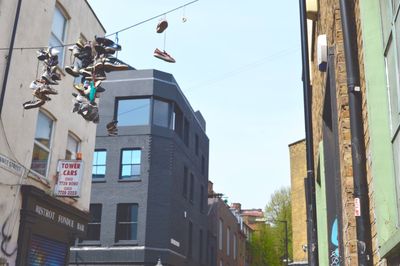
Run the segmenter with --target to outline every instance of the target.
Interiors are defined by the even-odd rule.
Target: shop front
[[[18,248],[17,261],[16,265],[42,265],[63,266],[68,264],[69,252],[69,248],[74,244],[76,237],[84,237],[86,233],[86,229],[89,218],[88,214],[51,196],[34,186],[21,186],[22,199],[21,214],[18,241]]]

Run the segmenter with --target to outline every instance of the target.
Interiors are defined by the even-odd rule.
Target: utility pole
[[[285,265],[288,266],[289,257],[288,254],[288,221],[286,220],[279,220],[277,221],[285,224]]]

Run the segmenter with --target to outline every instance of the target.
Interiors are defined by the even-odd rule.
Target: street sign
[[[57,169],[58,173],[58,179],[56,184],[54,193],[56,196],[75,197],[80,197],[80,190],[83,171],[83,161],[77,160],[59,160]]]

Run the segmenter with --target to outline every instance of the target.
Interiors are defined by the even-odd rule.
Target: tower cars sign
[[[75,197],[79,197],[80,195],[81,180],[83,172],[83,162],[78,160],[59,160],[57,169],[58,173],[58,179],[55,188],[55,195],[58,196]]]

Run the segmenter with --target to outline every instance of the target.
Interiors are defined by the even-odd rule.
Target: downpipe
[[[340,6],[343,37],[346,67],[348,93],[349,99],[349,105],[352,155],[354,191],[355,215],[356,220],[357,242],[358,265],[367,266],[373,265],[372,250],[371,231],[369,211],[369,201],[368,186],[366,168],[366,158],[364,134],[362,107],[362,96],[360,86],[360,78],[358,54],[356,23],[355,18],[354,1],[344,0],[340,0]]]
[[[300,18],[300,23],[302,58],[302,72],[304,103],[305,130],[306,140],[307,175],[305,179],[306,207],[307,223],[307,238],[308,260],[308,265],[312,266],[316,266],[319,264],[318,259],[318,248],[316,204],[315,189],[314,161],[313,148],[313,139],[312,116],[311,102],[312,100],[309,69],[309,64],[307,27],[306,6],[305,0],[299,0]]]

